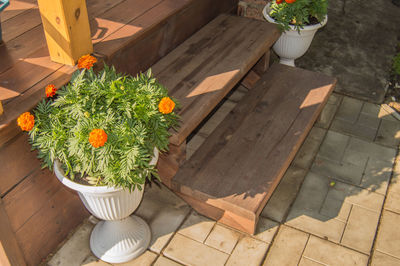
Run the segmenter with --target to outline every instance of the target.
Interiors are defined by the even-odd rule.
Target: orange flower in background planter
[[[282,0],[276,0],[277,5],[278,4],[280,4],[284,1]]]
[[[47,86],[45,90],[46,94],[46,97],[52,97],[56,94],[57,88],[56,89],[55,85],[51,84]]]
[[[286,3],[290,4],[295,2],[297,0],[285,0]]]
[[[94,129],[90,132],[89,137],[89,141],[92,146],[96,148],[102,147],[107,141],[108,136],[107,135],[105,131],[101,129]]]
[[[78,63],[78,65],[77,65],[79,69],[84,69],[82,68],[90,69],[97,61],[98,60],[94,57],[88,54],[89,55],[85,55],[79,58]]]
[[[34,127],[35,119],[34,121],[34,116],[29,112],[25,112],[18,117],[17,122],[18,126],[24,131],[30,131]]]
[[[160,102],[158,107],[160,112],[164,114],[168,114],[172,112],[175,107],[175,103],[168,97],[163,97]]]

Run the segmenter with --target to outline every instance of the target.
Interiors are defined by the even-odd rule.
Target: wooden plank
[[[260,79],[261,78],[259,74],[253,70],[251,70],[245,77],[242,81],[241,84],[248,89],[251,90]],[[259,60],[263,60],[262,58]]]
[[[180,10],[184,5],[188,4],[188,0],[166,0],[162,1],[153,1],[153,3],[157,3],[155,6],[144,12],[143,11],[139,13],[135,12],[136,16],[131,20],[127,20],[128,25],[117,25],[113,27],[119,31],[112,31],[102,39],[102,42],[96,42],[94,45],[95,51],[107,57],[111,57],[121,49],[121,47],[125,47],[130,43],[147,32],[151,28],[156,31],[158,29],[152,27],[162,25],[164,20]],[[120,17],[119,16],[120,9],[115,12],[108,14],[109,20],[115,19],[114,16]],[[154,17],[160,18],[160,21],[155,21]],[[142,35],[138,35],[139,31]],[[144,5],[146,1],[141,4]]]
[[[234,121],[234,118],[228,118],[231,125],[223,123],[219,129],[212,133],[206,143],[194,155],[189,163],[184,166],[181,174],[180,170],[173,180],[173,188],[184,194],[205,202],[215,207],[230,211],[242,216],[251,218],[254,214],[258,215],[286,170],[305,137],[312,126],[325,103],[335,84],[336,80],[324,75],[276,64],[262,78],[255,88],[256,93],[265,88],[269,88],[261,98],[258,94],[256,103],[244,120],[240,113],[243,107],[239,103],[239,121]],[[231,116],[235,116],[236,108]]]
[[[125,47],[119,50],[108,49],[103,53],[109,56],[108,62],[117,66],[119,71],[126,72],[134,75],[141,71],[145,71],[152,65],[180,44],[200,28],[221,13],[228,12],[235,7],[237,1],[233,0],[222,0],[218,1],[208,0],[166,0],[161,3],[139,18],[131,22],[137,25],[147,25],[152,19],[152,17],[161,15],[165,17],[159,24],[152,26],[151,30],[146,30],[136,39],[129,39],[124,36],[128,36],[129,28],[123,28],[118,33],[121,37],[111,36],[109,37],[115,37],[110,44],[106,39],[100,44],[110,45],[110,49],[115,44],[121,42]]]
[[[50,56],[52,61],[73,66],[82,55],[93,53],[93,48],[90,31],[90,27],[86,4],[85,0],[38,0],[39,7],[48,48]]]
[[[24,255],[26,260],[29,265],[38,265],[41,261],[44,258],[57,247],[57,245],[65,239],[70,231],[81,223],[89,214],[84,207],[77,194],[69,192],[65,187],[62,187],[46,202],[38,212],[34,215],[15,233],[18,242]]]
[[[206,26],[153,66],[153,72],[162,84],[168,88],[171,95],[180,100],[182,107],[179,111],[182,121],[180,129],[170,137],[170,141],[175,145],[182,143],[186,138],[218,103],[249,70],[268,49],[279,36],[279,32],[274,25],[250,19],[225,15],[221,15]]]
[[[13,230],[9,222],[8,216],[6,212],[1,198],[0,199],[0,265],[6,266],[10,265],[11,266],[21,266],[26,265],[23,255],[20,248],[18,244]]]
[[[7,42],[26,32],[35,27],[41,24],[41,21],[39,11],[37,8],[33,8],[22,14],[14,17],[2,23],[2,37],[4,42]]]
[[[111,41],[116,38],[121,38],[121,29],[123,28],[131,30],[129,34],[123,37],[132,37],[136,33],[143,29],[142,25],[134,24],[128,24],[132,21],[141,16],[159,4],[162,0],[126,0],[95,19],[90,23],[95,24],[97,28],[106,30],[102,31],[97,31],[93,38],[93,43],[95,44],[100,42],[106,39],[110,42],[110,38],[106,38],[116,33],[118,37],[111,37]],[[96,52],[104,55],[96,46],[95,48]],[[124,45],[118,44],[116,49],[120,49]],[[151,21],[154,22],[154,16]]]
[[[15,121],[18,116],[22,113],[30,110],[35,107],[40,100],[44,97],[44,90],[45,86],[51,83],[55,85],[56,87],[60,87],[65,84],[69,81],[72,74],[76,69],[76,68],[68,66],[64,66],[57,71],[53,73],[34,85],[31,89],[15,99],[4,106],[5,112],[0,118],[0,148],[7,142],[21,132],[17,125]]]
[[[47,47],[42,47],[42,48],[33,53],[30,58],[26,58],[18,62],[15,66],[8,70],[0,74],[0,100],[4,100],[6,104],[12,99],[17,96],[23,93],[40,81],[50,75],[63,66],[62,64],[56,63],[51,61],[47,51]]]
[[[175,175],[179,168],[184,162],[186,159],[186,142],[183,142],[180,146],[176,146],[172,144],[169,145],[169,152],[161,153],[157,165],[159,175],[162,182],[164,184],[171,189],[171,180]]]
[[[20,133],[19,135],[0,149],[0,196],[2,196],[19,182],[30,174],[36,169],[40,169],[41,165],[40,161],[36,157],[37,152],[31,152],[31,148],[28,142],[28,136],[24,133]]]
[[[2,11],[1,15],[1,19],[2,23],[14,17],[24,13],[33,8],[37,8],[37,5],[36,0],[11,0],[9,5],[6,9]]]
[[[248,218],[238,215],[235,213],[220,209],[207,203],[197,199],[191,197],[181,193],[175,193],[180,197],[190,204],[197,212],[215,220],[219,222],[249,234],[254,234],[259,217],[254,215],[252,218]]]
[[[32,57],[31,55],[37,51],[46,47],[46,43],[44,39],[44,35],[42,27],[40,25],[30,30],[7,42],[0,46],[0,58],[2,58],[2,63],[0,66],[0,74],[10,69],[18,62],[23,59]],[[0,86],[4,86],[1,83]]]
[[[270,63],[270,51],[269,49],[257,63],[253,68],[254,72],[258,74],[259,75],[261,75],[267,71],[269,67]]]
[[[55,176],[54,173],[46,169],[40,169],[40,164],[38,164],[36,171],[31,174],[19,184],[15,188],[5,195],[3,199],[4,203],[4,207],[9,215],[10,223],[14,231],[18,231],[26,222],[46,204],[57,191],[61,189],[63,185]],[[43,184],[47,184],[44,187]]]

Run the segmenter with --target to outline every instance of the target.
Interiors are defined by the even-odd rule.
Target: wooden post
[[[47,44],[51,60],[56,62],[70,65],[74,65],[80,56],[94,52],[91,39],[90,28],[85,0],[38,0],[38,3],[47,42]]]
[[[0,117],[3,113],[4,111],[3,108],[2,103],[0,100]]]
[[[4,208],[2,200],[0,198],[0,265],[6,266],[10,265],[15,266],[26,265],[23,255],[18,244],[11,226],[9,220],[8,216]]]

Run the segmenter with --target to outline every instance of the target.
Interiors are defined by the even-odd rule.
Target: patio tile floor
[[[215,222],[198,214],[183,201],[162,185],[153,184],[147,187],[144,198],[136,214],[144,218],[150,225],[152,232],[152,241],[148,251],[135,260],[122,265],[309,265],[367,265],[370,260],[371,265],[400,265],[400,237],[396,228],[400,221],[400,169],[398,162],[400,158],[396,157],[400,132],[400,122],[377,105],[333,94],[320,118],[303,144],[291,165],[261,214],[255,235],[249,235]],[[93,224],[86,220],[49,261],[48,265],[109,265],[95,258],[90,252],[88,239]],[[216,125],[213,119],[188,142],[188,153],[193,153]],[[240,90],[238,94],[233,94],[216,114],[219,121],[234,106],[236,97],[243,97],[247,90]]]

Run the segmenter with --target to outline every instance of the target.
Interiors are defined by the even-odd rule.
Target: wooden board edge
[[[25,259],[17,241],[14,231],[13,231],[7,214],[4,208],[3,202],[0,198],[0,264],[5,266],[10,265],[14,266],[26,265]]]

